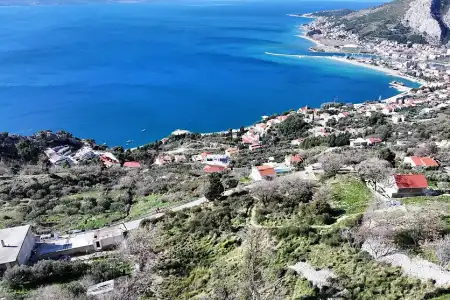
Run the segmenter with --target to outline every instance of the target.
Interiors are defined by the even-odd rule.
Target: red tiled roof
[[[269,176],[276,175],[276,172],[274,168],[269,166],[258,166],[256,167],[262,177],[267,176]]]
[[[422,157],[412,156],[411,158],[415,166],[433,167],[437,167],[438,165],[438,164],[434,159],[427,157]]]
[[[202,169],[207,173],[214,173],[221,172],[225,171],[226,168],[224,166],[214,165],[207,165]]]
[[[141,168],[141,164],[138,162],[132,161],[134,162],[126,162],[124,163],[124,167],[137,168]]]
[[[370,143],[380,143],[383,141],[379,138],[376,138],[372,137],[368,139]]]
[[[394,177],[395,182],[398,188],[426,188],[428,187],[428,183],[426,177],[422,174],[395,174]]]
[[[303,161],[302,157],[299,155],[294,155],[293,157],[292,155],[291,162],[299,162]]]

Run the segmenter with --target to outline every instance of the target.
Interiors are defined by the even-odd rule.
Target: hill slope
[[[433,44],[447,44],[450,39],[450,0],[394,0],[396,1],[379,6],[345,14],[331,14],[331,19],[339,25],[345,26],[347,30],[358,34],[363,38],[386,38],[396,40],[403,42],[409,41],[416,42],[426,41]]]

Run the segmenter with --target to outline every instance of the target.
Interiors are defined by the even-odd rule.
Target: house
[[[247,144],[251,144],[259,142],[259,135],[257,135],[250,133],[248,133],[243,136],[242,137],[242,143]]]
[[[230,161],[228,155],[223,155],[212,154],[208,155],[204,158],[203,163],[205,163],[209,165],[221,165],[226,166],[228,165]]]
[[[428,183],[426,177],[422,174],[394,174],[391,178],[384,183],[379,184],[380,188],[384,190],[389,197],[394,198],[406,197],[421,196],[428,187]]]
[[[366,139],[360,138],[356,138],[358,139],[350,139],[350,147],[358,148],[362,148],[367,146],[368,145],[368,141]]]
[[[237,148],[229,148],[225,150],[225,154],[230,157],[235,155],[239,153],[239,149]]]
[[[367,139],[367,144],[370,146],[376,145],[382,143],[382,140],[379,138],[373,137],[371,137]]]
[[[303,162],[303,158],[299,155],[298,154],[294,155],[287,155],[285,158],[285,164],[288,166],[292,166],[297,165]]]
[[[411,166],[412,167],[420,167],[429,168],[438,167],[439,165],[435,160],[429,157],[421,157],[415,156],[411,156],[409,157],[405,157],[403,162],[406,164]]]
[[[259,149],[263,148],[262,147],[262,145],[258,143],[255,143],[249,146],[249,150],[252,151]]]
[[[250,178],[255,181],[268,180],[275,178],[277,173],[276,172],[274,168],[270,166],[255,166],[257,167],[252,167],[252,172],[251,170]]]
[[[88,160],[95,157],[96,155],[92,149],[92,148],[85,146],[84,146],[76,152],[73,156],[73,160],[78,163],[79,162]]]
[[[160,166],[171,163],[172,161],[172,157],[168,155],[159,155],[155,160],[154,164]]]
[[[38,243],[35,253],[36,259],[45,259],[52,258],[54,259],[65,256],[82,255],[93,253],[99,251],[114,249],[118,245],[123,242],[127,230],[123,224],[115,226],[94,230],[88,231]]]
[[[68,162],[67,157],[59,155],[56,151],[50,148],[49,148],[44,151],[44,152],[47,157],[52,164],[57,165],[61,165],[65,163],[66,162]]]
[[[283,116],[278,116],[277,119],[279,122],[284,122],[288,117],[289,116],[281,115]]]
[[[132,162],[125,162],[123,166],[125,167],[132,168],[141,168],[141,164],[140,163],[135,161],[130,161]]]
[[[119,165],[120,163],[118,159],[111,153],[109,152],[104,152],[100,157],[101,161],[103,162],[105,166],[110,167],[114,165]]]
[[[177,163],[186,162],[187,160],[186,156],[184,155],[175,155],[174,157],[174,161]]]
[[[254,131],[260,134],[261,134],[265,133],[268,127],[268,125],[264,123],[257,123],[259,124],[255,124],[254,129]]]
[[[207,173],[220,173],[225,172],[227,168],[225,166],[221,165],[206,165],[203,169],[204,172]]]
[[[9,228],[0,229],[0,271],[4,271],[16,265],[22,265],[27,263],[35,246],[35,237],[31,231],[31,227],[32,226],[28,225]]]
[[[203,152],[200,154],[192,156],[192,161],[197,162],[203,162],[208,155],[212,155],[212,152]]]
[[[302,145],[300,144],[305,140],[303,139],[296,139],[291,141],[291,145],[296,146]]]
[[[290,167],[283,164],[279,164],[275,166],[274,169],[277,175],[278,174],[284,174],[292,172],[292,168],[290,168]]]

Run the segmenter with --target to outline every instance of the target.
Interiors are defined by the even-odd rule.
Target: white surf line
[[[285,57],[289,57],[302,58],[309,57],[305,55],[301,55],[285,54],[273,53],[269,52],[265,52],[266,55],[278,56]]]

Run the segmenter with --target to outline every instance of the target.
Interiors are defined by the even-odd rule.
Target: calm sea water
[[[397,93],[387,85],[394,78],[375,71],[323,59],[269,56],[265,52],[312,55],[307,50],[311,43],[295,36],[300,25],[310,20],[302,18],[289,17],[285,14],[340,8],[360,8],[375,5],[367,2],[242,1],[218,1],[206,0],[172,1],[167,0],[139,3],[90,3],[65,5],[21,6],[0,7],[0,130],[28,135],[41,129],[68,130],[81,137],[94,138],[101,143],[106,142],[111,145],[125,144],[127,140],[135,140],[132,146],[159,139],[180,128],[198,132],[218,131],[250,124],[258,120],[261,116],[307,105],[316,106],[339,97],[339,101],[357,102],[391,96]]]

